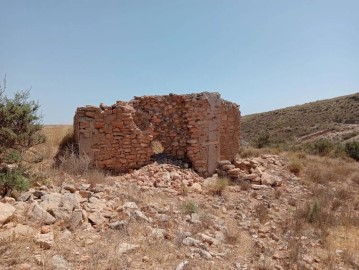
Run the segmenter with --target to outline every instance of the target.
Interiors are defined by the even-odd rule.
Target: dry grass
[[[37,151],[43,154],[45,159],[49,160],[54,158],[58,151],[60,146],[65,142],[71,139],[73,135],[73,128],[72,126],[64,125],[60,125],[56,126],[44,126],[41,132],[45,137],[46,138],[44,143],[36,147]]]
[[[341,159],[332,159],[328,158],[320,157],[309,156],[305,162],[305,166],[303,178],[307,183],[324,184],[331,182],[344,182],[355,174],[359,171],[357,162],[353,162]]]
[[[293,206],[297,206],[290,227],[293,233],[293,238],[305,235],[315,240],[319,240],[328,253],[326,262],[325,262],[327,269],[335,269],[338,265],[338,260],[337,256],[332,257],[336,250],[343,250],[340,260],[344,263],[347,268],[358,269],[357,261],[359,258],[354,254],[359,254],[359,247],[354,239],[358,239],[359,217],[359,212],[356,205],[359,201],[359,188],[356,184],[356,177],[359,173],[359,167],[357,163],[341,159],[333,159],[308,155],[305,159],[300,159],[303,165],[303,169],[301,173],[303,183],[307,185],[311,193],[311,197],[307,199],[306,203],[298,205],[294,204]],[[300,246],[294,241],[290,247],[290,260],[292,264],[297,264],[301,253]]]
[[[88,156],[84,155],[78,156],[78,154],[72,149],[67,149],[63,155],[59,157],[59,161],[58,168],[62,171],[72,175],[81,175],[88,171],[90,168],[91,159]]]
[[[220,177],[216,179],[214,183],[210,184],[208,187],[208,192],[213,195],[222,196],[224,192],[228,186],[230,182],[230,181],[228,178],[224,177]]]
[[[238,152],[237,157],[241,158],[245,158],[258,157],[263,154],[267,154],[278,155],[283,152],[282,151],[281,149],[277,148],[264,147],[259,149],[260,148],[256,148],[249,146],[243,146],[245,147],[241,147]]]
[[[359,172],[356,172],[354,173],[349,177],[350,181],[357,185],[359,185]]]
[[[190,188],[186,187],[188,186],[182,183],[180,187],[180,189],[179,194],[183,196],[184,196],[188,195],[189,189]]]
[[[14,267],[22,262],[28,258],[34,251],[36,247],[31,237],[27,237],[15,238],[11,237],[11,239],[5,239],[7,238],[0,239],[0,269],[14,269]]]
[[[327,240],[327,244],[328,248],[331,253],[335,253],[336,250],[343,250],[343,254],[341,256],[345,264],[349,266],[353,269],[359,269],[359,244],[357,240],[359,237],[359,227],[349,226],[339,226],[332,229],[329,233]]]
[[[196,213],[198,212],[198,208],[199,208],[197,203],[195,201],[190,200],[186,201],[183,205],[182,209],[183,209],[184,214],[191,214]]]
[[[241,158],[245,158],[256,157],[260,156],[261,152],[262,152],[261,149],[259,149],[251,147],[242,147],[239,149],[238,156]]]
[[[51,170],[55,162],[55,159],[63,145],[70,140],[72,140],[73,135],[73,130],[72,126],[61,125],[57,126],[46,126],[39,132],[45,136],[45,142],[39,145],[35,146],[28,150],[25,154],[25,160],[33,161],[24,165],[30,167],[34,178],[46,178],[50,174],[52,174]]]
[[[106,174],[102,171],[91,168],[91,160],[88,156],[84,155],[79,156],[73,142],[73,126],[64,126],[60,125],[58,126],[46,126],[40,131],[46,138],[44,143],[36,147],[36,151],[43,154],[44,158],[43,162],[39,164],[37,168],[33,168],[34,173],[33,177],[38,182],[47,184],[48,179],[52,178],[52,181],[59,184],[64,180],[61,174],[65,173],[73,177],[84,177],[93,187],[97,184],[101,184],[106,182]],[[56,180],[60,178],[60,182]]]
[[[107,181],[107,177],[105,172],[100,170],[92,169],[87,171],[83,174],[83,176],[92,187],[96,186],[98,184],[105,184]]]
[[[298,176],[303,169],[303,165],[301,161],[299,159],[295,158],[294,158],[292,159],[291,159],[287,166],[289,171],[295,175]]]

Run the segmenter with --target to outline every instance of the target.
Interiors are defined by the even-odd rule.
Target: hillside
[[[324,137],[339,141],[344,141],[350,139],[358,138],[359,130],[359,93],[330,99],[317,101],[267,112],[243,116],[241,124],[241,133],[242,137],[245,142],[252,142],[261,134],[268,132],[271,140],[276,142],[299,141],[315,139]]]
[[[56,159],[58,151],[72,133],[72,126],[47,126],[42,131],[46,138],[45,142],[32,149],[43,157],[31,171],[31,188],[21,193],[16,191],[9,197],[0,198],[0,269],[37,270],[56,270],[163,269],[189,270],[216,269],[244,270],[271,269],[359,269],[359,228],[359,166],[353,161],[285,152],[279,155],[269,154],[268,149],[258,149],[258,156],[243,158],[239,156],[233,162],[222,160],[215,175],[205,179],[189,168],[154,162],[137,170],[117,175],[90,168],[89,158],[76,156],[71,147]],[[3,171],[11,170],[10,166],[4,166]]]

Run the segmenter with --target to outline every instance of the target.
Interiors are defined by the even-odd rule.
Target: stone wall
[[[240,116],[239,106],[235,104],[221,99],[219,93],[205,93],[182,95],[150,96],[136,97],[129,102],[118,101],[115,105],[97,107],[91,106],[81,107],[77,109],[74,119],[74,125],[75,139],[78,144],[80,154],[85,154],[90,157],[97,168],[124,171],[141,167],[151,162],[151,157],[154,153],[151,146],[154,141],[160,142],[164,149],[164,153],[182,159],[188,159],[196,171],[203,174],[211,174],[215,172],[219,159],[233,160],[239,148]]]

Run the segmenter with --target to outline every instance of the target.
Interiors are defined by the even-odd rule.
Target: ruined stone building
[[[187,159],[198,173],[210,175],[215,172],[219,160],[233,160],[238,152],[240,139],[240,115],[239,106],[234,103],[223,100],[218,93],[203,92],[198,94],[153,96],[134,97],[130,102],[117,101],[115,105],[97,107],[91,106],[81,107],[77,109],[74,119],[74,127],[75,139],[78,144],[80,154],[85,154],[90,157],[97,168],[121,171],[138,168],[149,163],[154,153],[153,147],[156,143],[162,145],[164,153],[180,159]]]

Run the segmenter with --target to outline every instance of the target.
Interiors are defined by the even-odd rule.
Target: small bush
[[[353,142],[347,142],[345,145],[345,151],[349,157],[353,158],[354,160],[359,161],[359,142],[355,141],[351,141]]]
[[[335,148],[333,143],[327,139],[320,139],[308,145],[309,151],[313,154],[324,156],[329,154]]]
[[[259,134],[255,140],[254,139],[254,143],[255,147],[260,148],[264,148],[262,147],[269,146],[270,144],[270,134],[268,132],[264,132],[260,134]]]
[[[106,182],[106,175],[103,171],[94,169],[90,169],[92,170],[85,171],[83,174],[83,176],[92,187],[94,187],[98,184],[102,184]]]
[[[299,160],[295,159],[294,159],[290,161],[287,167],[288,167],[289,171],[294,174],[298,176],[302,170],[303,169],[303,165],[302,164]]]
[[[44,137],[38,132],[41,128],[40,122],[41,116],[38,112],[40,107],[38,103],[33,101],[29,101],[30,94],[30,90],[15,92],[13,99],[5,95],[6,87],[6,78],[5,78],[2,85],[0,82],[0,160],[3,159],[3,152],[9,150],[24,150],[41,143],[44,141]]]
[[[214,220],[212,215],[209,214],[204,212],[200,216],[200,220],[202,223],[203,228],[205,229],[209,229],[215,225],[215,220]]]
[[[318,167],[314,166],[309,166],[305,171],[305,178],[309,180],[309,182],[318,184],[319,183],[324,183],[326,180],[326,176],[325,178],[323,170],[319,165]]]
[[[23,191],[28,189],[30,184],[29,183],[28,179],[23,176],[23,172],[18,169],[14,170],[12,170],[4,173],[0,173],[0,191],[2,196],[8,196],[10,195],[12,191]]]
[[[211,195],[216,195],[221,196],[227,187],[228,187],[229,183],[229,179],[224,177],[220,177],[211,185],[210,185],[209,189],[209,193],[213,194]]]
[[[10,164],[19,163],[22,159],[20,152],[16,150],[11,150],[6,154],[5,154],[4,158],[4,162]]]
[[[198,211],[198,204],[193,201],[189,201],[185,202],[183,206],[183,210],[185,214],[190,214],[197,213]]]
[[[295,219],[299,221],[302,220],[313,225],[317,228],[322,230],[323,234],[327,231],[328,227],[335,224],[336,222],[335,216],[331,213],[332,209],[331,208],[328,204],[329,208],[328,209],[324,209],[318,199],[315,199],[312,203],[307,203],[304,207],[298,208],[295,214]]]
[[[59,169],[69,174],[74,175],[82,175],[89,170],[90,166],[91,160],[88,156],[84,155],[79,156],[77,153],[76,149],[72,147],[66,149],[62,155],[62,156],[58,157],[59,163],[58,168],[59,166]]]
[[[321,208],[320,204],[319,204],[318,200],[315,200],[307,209],[307,214],[306,218],[309,223],[313,223],[318,221],[322,211]]]
[[[186,185],[182,183],[181,184],[180,189],[179,193],[181,193],[179,194],[185,196],[187,195],[189,190],[187,186],[188,185]]]

